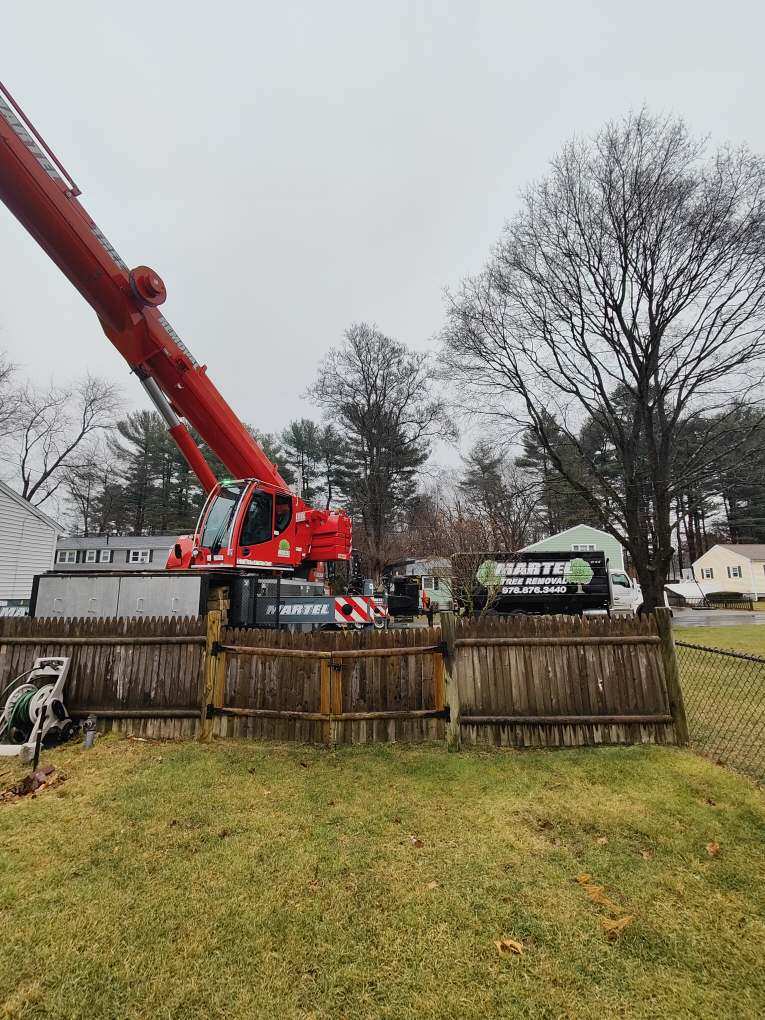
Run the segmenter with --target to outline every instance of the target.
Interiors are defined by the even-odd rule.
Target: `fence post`
[[[218,649],[221,633],[221,610],[210,610],[207,615],[206,650],[204,666],[204,679],[201,710],[201,721],[199,739],[206,740],[210,738],[213,720],[208,715],[208,706],[213,707],[216,703],[216,695],[220,695],[220,688],[219,674],[221,663],[217,660],[226,658]]]
[[[654,610],[658,633],[661,640],[661,650],[670,712],[673,718],[676,740],[678,746],[687,746],[689,742],[689,734],[680,679],[676,649],[672,629],[671,611],[665,607],[658,607]]]
[[[342,715],[342,660],[334,661],[330,660],[330,710],[332,717]],[[333,746],[338,742],[338,729],[339,723],[333,718],[331,725],[331,742]]]
[[[329,717],[331,710],[331,659],[320,659],[320,712]],[[332,727],[331,720],[328,718],[322,722],[322,735],[325,746],[330,747],[332,739]]]
[[[456,676],[455,617],[453,612],[439,612],[439,619],[441,628],[445,699],[450,712],[446,727],[446,735],[447,747],[450,752],[460,750],[461,744],[459,691]]]

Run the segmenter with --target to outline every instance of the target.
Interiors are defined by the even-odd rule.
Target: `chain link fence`
[[[676,641],[681,681],[692,747],[718,762],[749,774],[761,782],[765,781],[765,658],[680,641]]]

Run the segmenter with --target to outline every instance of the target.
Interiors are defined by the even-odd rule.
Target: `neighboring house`
[[[51,569],[54,561],[57,539],[64,529],[0,480],[0,616],[26,615],[34,577],[38,574]]]
[[[78,572],[110,570],[129,570],[164,569],[171,548],[177,540],[177,535],[129,536],[64,536],[59,539],[56,552],[55,570]]]
[[[604,531],[585,524],[572,527],[529,545],[520,551],[550,552],[559,551],[604,552],[609,564],[610,569],[625,571],[624,550],[620,543],[612,536]]]
[[[448,558],[433,558],[431,559],[407,559],[392,565],[390,571],[399,575],[419,577],[433,575],[449,579],[451,572],[451,564]]]
[[[738,592],[752,596],[757,599],[765,596],[765,544],[716,544],[694,562],[693,571],[695,579],[707,594],[718,592]]]

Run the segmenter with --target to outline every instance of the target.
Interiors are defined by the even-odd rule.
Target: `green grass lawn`
[[[686,648],[681,645],[677,649],[691,740],[694,746],[714,759],[746,772],[761,781],[765,781],[765,665]],[[677,628],[674,635],[677,641],[765,657],[765,627],[744,625],[714,628]]]
[[[689,752],[647,747],[527,753],[469,751],[449,756],[441,747],[321,749],[252,743],[162,744],[103,737],[91,753],[68,747],[45,755],[68,779],[30,798],[0,804],[0,1017],[51,1020],[165,1018],[550,1018],[759,1017],[765,1010],[762,949],[765,932],[765,799],[753,785]],[[619,938],[609,942],[603,921],[633,917]],[[523,955],[500,955],[494,943],[505,938],[522,943]],[[589,873],[589,889],[575,879]]]
[[[674,629],[675,639],[701,645],[726,649],[765,657],[765,625],[744,625],[713,627],[678,627]]]

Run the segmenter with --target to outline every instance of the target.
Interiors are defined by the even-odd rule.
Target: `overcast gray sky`
[[[69,0],[65,3],[7,3],[2,10],[1,77],[81,186],[84,206],[130,265],[148,263],[162,274],[170,294],[163,310],[238,413],[264,431],[280,430],[291,417],[317,414],[300,396],[313,379],[318,360],[353,320],[367,320],[409,344],[424,348],[443,323],[443,288],[481,265],[526,182],[544,173],[547,161],[568,136],[591,133],[607,119],[639,105],[683,114],[695,131],[765,151],[763,5],[755,2],[548,2],[457,0],[446,2],[197,2],[168,0],[142,5]],[[87,369],[120,382],[130,404],[143,407],[141,389],[101,333],[93,313],[4,208],[0,207],[0,346],[34,379],[64,381]]]

